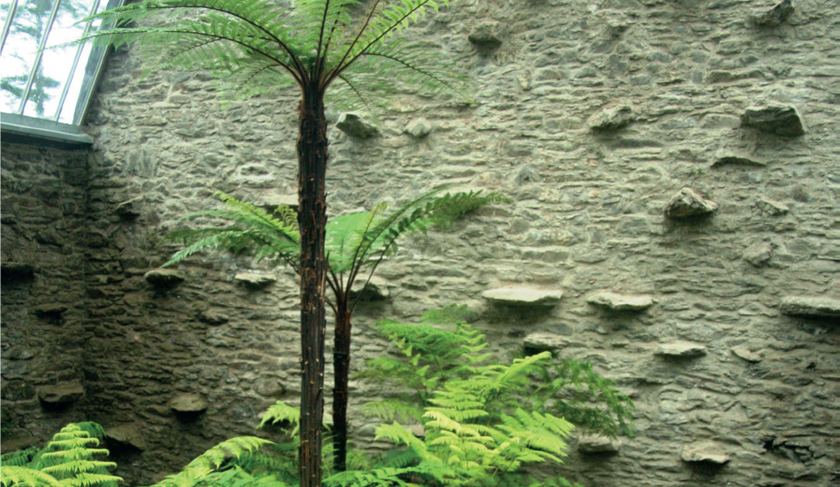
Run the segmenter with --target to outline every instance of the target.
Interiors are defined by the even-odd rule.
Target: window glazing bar
[[[9,7],[8,15],[5,21],[2,33],[2,39],[0,39],[0,55],[1,55],[10,30],[11,24],[16,12],[18,1],[16,0],[12,0]]]
[[[60,117],[66,98],[76,70],[80,61],[81,55],[85,48],[86,44],[83,43],[78,45],[72,65],[61,95],[55,115],[53,120],[58,121]],[[93,4],[88,16],[93,16],[97,12],[100,1],[96,0]],[[89,32],[94,19],[90,19],[86,24],[82,37],[86,36]]]
[[[39,45],[35,60],[22,96],[19,108],[18,113],[22,115],[24,111],[25,105],[28,100],[34,80],[37,74],[43,55],[46,44],[61,3],[61,0],[56,0],[45,28],[45,31]]]

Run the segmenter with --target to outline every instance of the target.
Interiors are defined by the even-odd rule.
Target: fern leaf
[[[0,470],[0,483],[4,487],[41,487],[45,486],[58,487],[64,485],[48,473],[22,466],[4,464]]]

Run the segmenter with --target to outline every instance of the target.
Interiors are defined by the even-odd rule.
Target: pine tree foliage
[[[116,463],[96,460],[96,456],[108,456],[108,449],[96,448],[99,444],[99,439],[95,436],[104,437],[104,430],[96,423],[70,423],[52,438],[46,447],[36,452],[31,449],[23,452],[2,455],[2,484],[7,487],[15,485],[25,486],[58,485],[65,487],[114,487],[123,479],[109,474],[107,469],[116,467]]]

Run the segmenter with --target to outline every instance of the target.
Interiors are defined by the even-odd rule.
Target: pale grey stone
[[[423,138],[429,135],[433,130],[433,126],[424,118],[413,119],[405,128],[405,132],[416,138]]]
[[[664,210],[666,217],[675,219],[710,214],[714,212],[719,208],[718,204],[701,196],[693,190],[689,188],[683,188],[669,200]]]
[[[741,125],[745,127],[751,127],[763,132],[783,136],[799,136],[805,134],[804,124],[798,110],[793,106],[774,103],[761,106],[754,106],[747,109],[741,116]]]
[[[763,167],[767,165],[767,162],[757,157],[735,151],[725,150],[721,150],[715,154],[714,161],[711,167],[718,167],[724,165],[741,165]]]
[[[591,295],[587,298],[587,302],[604,307],[613,311],[640,311],[649,308],[653,303],[652,297],[647,295],[625,295],[609,292],[602,292]]]
[[[336,127],[343,132],[352,137],[363,139],[375,137],[379,134],[379,129],[373,124],[366,120],[360,114],[350,112],[340,114]]]
[[[761,362],[762,358],[761,355],[752,352],[748,349],[744,347],[734,347],[730,349],[732,354],[741,359],[751,363],[756,363]]]
[[[185,279],[182,273],[173,269],[158,268],[149,271],[144,274],[144,279],[149,283],[156,287],[170,287],[179,284]]]
[[[501,288],[485,291],[481,294],[486,300],[500,304],[514,306],[554,306],[559,303],[563,295],[562,291],[556,290],[549,291],[526,288],[514,288]]]
[[[758,242],[747,248],[744,252],[744,259],[755,267],[760,267],[766,264],[771,259],[772,249],[772,244],[765,242]]]
[[[234,280],[245,285],[246,287],[257,288],[262,288],[277,281],[277,277],[270,274],[261,274],[255,273],[241,272],[234,275]]]
[[[707,353],[705,346],[699,344],[687,342],[675,342],[668,344],[662,344],[654,353],[659,356],[675,358],[695,358],[705,356]]]
[[[169,403],[170,409],[177,413],[183,413],[194,414],[203,412],[207,410],[207,403],[201,395],[193,393],[183,393],[175,396]]]
[[[815,297],[789,296],[782,298],[780,305],[781,312],[788,315],[795,315],[813,317],[840,317],[840,299],[835,299],[827,297]]]
[[[582,434],[578,439],[578,451],[585,453],[616,453],[620,450],[621,444],[620,440],[615,439],[599,435]]]
[[[769,199],[765,197],[761,197],[756,203],[756,206],[763,212],[773,216],[778,216],[786,214],[789,212],[789,207],[779,202],[774,201]]]
[[[794,11],[794,7],[791,2],[791,0],[785,0],[772,8],[763,12],[754,13],[749,17],[752,24],[758,27],[776,27],[782,24]]]
[[[587,121],[589,128],[596,131],[601,131],[616,130],[625,126],[634,121],[636,117],[632,106],[628,105],[621,105],[613,107],[607,108],[600,111],[591,116]]]
[[[704,462],[718,465],[722,465],[729,462],[729,458],[722,446],[718,444],[710,442],[698,442],[683,446],[681,454],[681,459],[686,462]]]
[[[77,381],[72,382],[38,387],[38,398],[42,403],[52,405],[61,406],[73,403],[77,401],[83,397],[85,393],[84,387]]]
[[[544,332],[529,333],[524,339],[523,344],[525,349],[539,351],[553,351],[561,349],[568,345],[570,343],[568,339],[552,333]]]
[[[366,287],[362,288],[365,284],[364,280],[356,281],[353,288],[350,292],[351,299],[359,299],[362,301],[382,301],[390,298],[390,290],[386,282],[383,280],[373,277]]]
[[[497,49],[503,43],[499,37],[499,26],[498,22],[490,21],[486,21],[476,26],[468,35],[468,39],[479,51],[489,51]]]
[[[115,426],[105,429],[105,436],[108,441],[113,441],[133,447],[138,450],[145,451],[147,447],[144,437],[137,425],[132,423]]]

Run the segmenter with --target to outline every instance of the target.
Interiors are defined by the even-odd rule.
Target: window
[[[2,80],[0,84],[0,110],[3,114],[4,133],[8,131],[8,125],[32,127],[35,132],[27,135],[39,136],[37,131],[52,128],[60,131],[69,129],[65,125],[77,126],[82,124],[104,62],[106,47],[92,47],[89,42],[83,45],[65,45],[98,28],[101,21],[78,22],[84,18],[108,8],[113,8],[121,4],[122,0],[0,0],[0,7],[4,16],[2,36],[0,40],[0,65],[2,69]]]

